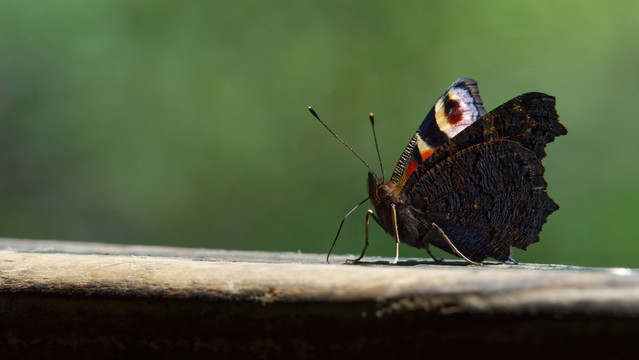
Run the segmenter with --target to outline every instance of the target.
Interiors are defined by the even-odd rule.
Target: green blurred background
[[[377,169],[377,164],[367,114],[374,111],[382,156],[388,173],[429,108],[450,83],[463,76],[477,79],[487,111],[523,92],[544,91],[557,97],[559,115],[570,133],[549,145],[545,163],[550,195],[562,208],[550,217],[538,243],[514,254],[517,260],[584,265],[639,267],[639,202],[638,122],[639,1],[584,2],[580,1],[486,1],[473,3],[460,1],[173,1],[63,0],[22,2],[2,1],[0,20],[0,236],[11,237],[216,248],[314,252],[326,253],[342,216],[366,195],[366,169],[314,120],[305,108],[312,104],[327,123]],[[362,247],[365,209],[348,220],[335,252],[358,253]],[[393,256],[393,240],[375,227],[369,254]],[[426,252],[402,246],[401,256],[427,257]]]

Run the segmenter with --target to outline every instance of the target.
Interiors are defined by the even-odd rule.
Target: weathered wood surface
[[[45,241],[0,239],[0,344],[10,352],[42,356],[53,350],[59,355],[77,354],[124,357],[145,354],[162,357],[183,354],[205,357],[215,353],[231,357],[271,357],[289,355],[311,358],[392,354],[454,354],[471,356],[491,353],[528,358],[561,353],[614,356],[621,349],[633,348],[639,335],[639,270],[618,268],[606,269],[537,264],[469,266],[458,260],[437,264],[425,259],[401,259],[399,265],[386,265],[389,259],[375,258],[358,265],[344,265],[345,256],[333,257],[334,264],[326,264],[324,255],[291,253],[251,252]]]

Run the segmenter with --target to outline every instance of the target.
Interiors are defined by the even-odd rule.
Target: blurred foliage
[[[635,223],[639,217],[639,123],[636,112],[639,53],[639,1],[604,2],[418,1],[156,1],[60,1],[2,2],[0,32],[0,235],[7,237],[55,239],[218,248],[314,252],[327,252],[342,216],[366,195],[366,169],[309,115],[305,107],[312,104],[327,123],[376,168],[376,157],[366,114],[375,112],[382,156],[388,174],[413,133],[438,96],[459,76],[477,79],[488,111],[524,91],[544,91],[557,97],[560,116],[570,133],[550,145],[545,162],[549,192],[562,209],[550,216],[539,243],[514,255],[520,261],[609,266],[639,266],[639,244]],[[335,252],[358,253],[362,247],[364,209],[349,218]],[[369,254],[393,256],[393,240],[375,228]],[[399,254],[427,258],[427,253],[404,246]]]

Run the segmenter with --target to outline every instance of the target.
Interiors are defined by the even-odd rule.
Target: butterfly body
[[[518,96],[487,114],[483,107],[476,82],[470,79],[460,79],[451,85],[435,104],[403,152],[390,180],[386,181],[371,173],[367,176],[369,197],[375,209],[373,217],[385,231],[395,238],[397,243],[402,242],[417,248],[428,248],[430,244],[473,262],[480,262],[489,257],[502,261],[511,261],[511,247],[524,248],[540,239],[538,235],[549,214],[559,208],[547,194],[541,161],[546,143],[568,131],[558,122],[554,97],[541,93],[529,93]]]
[[[424,213],[420,209],[410,205],[410,201],[405,195],[395,196],[396,191],[393,186],[369,172],[368,178],[369,198],[375,209],[378,223],[389,235],[394,236],[394,228],[392,210],[392,205],[395,205],[397,229],[399,237],[402,242],[417,248],[425,248],[426,244],[422,241],[423,235],[427,233],[431,226],[427,222],[422,220],[426,218]]]

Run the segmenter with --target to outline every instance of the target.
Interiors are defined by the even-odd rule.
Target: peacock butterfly
[[[351,262],[361,261],[369,245],[368,227],[371,216],[396,241],[395,258],[392,264],[397,262],[400,241],[417,248],[424,248],[434,258],[429,248],[431,244],[476,265],[489,257],[508,263],[515,263],[511,255],[511,246],[522,249],[539,240],[539,234],[547,217],[559,207],[547,194],[543,168],[541,161],[545,155],[544,147],[556,137],[567,133],[566,128],[559,122],[554,97],[540,92],[526,93],[516,97],[488,113],[484,109],[476,81],[464,77],[454,82],[435,103],[401,155],[389,181],[379,176],[360,158],[369,169],[368,180],[369,197],[349,212],[340,225],[334,245],[346,217],[367,200],[373,204],[375,212],[369,209],[366,216],[365,245],[360,256]],[[328,129],[313,109],[308,107],[312,114]],[[332,134],[348,147],[338,136],[329,129]],[[374,128],[374,119],[371,113],[370,118]]]

